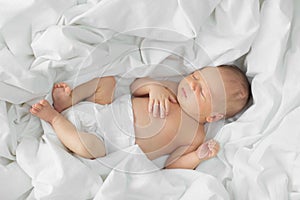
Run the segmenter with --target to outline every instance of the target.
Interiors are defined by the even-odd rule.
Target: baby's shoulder
[[[180,133],[178,134],[182,135],[183,139],[182,141],[184,141],[185,145],[192,145],[199,146],[204,141],[205,135],[204,125],[196,121],[190,117],[184,117],[183,115],[182,120],[182,122],[180,128]]]
[[[193,144],[191,145],[195,145],[198,146],[203,143],[203,142],[205,138],[205,132],[204,125],[200,124],[199,125],[194,136],[193,142],[192,142]]]
[[[185,132],[185,135],[183,140],[181,140],[181,146],[189,146],[189,151],[193,151],[195,150],[204,142],[205,138],[205,133],[201,126],[198,126],[200,127],[196,130],[192,132]]]

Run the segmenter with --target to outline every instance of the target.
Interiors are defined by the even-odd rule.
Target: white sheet
[[[300,139],[298,118],[300,114],[299,71],[297,66],[300,55],[299,48],[300,2],[296,0],[241,0],[237,1],[223,0],[184,1],[158,0],[91,0],[31,1],[1,0],[0,5],[0,191],[0,199],[248,199],[295,200],[300,199],[300,168],[299,145]],[[244,65],[248,76],[252,81],[253,105],[235,121],[224,126],[215,137],[221,144],[222,148],[217,158],[202,163],[195,171],[185,170],[160,170],[142,154],[135,156],[129,153],[141,152],[138,146],[129,147],[127,155],[117,152],[107,157],[91,161],[73,156],[61,145],[49,125],[40,121],[28,113],[30,105],[42,98],[50,94],[53,83],[63,80],[75,86],[96,76],[107,75],[117,75],[128,78],[145,76],[177,78],[205,65],[215,65],[232,62]]]

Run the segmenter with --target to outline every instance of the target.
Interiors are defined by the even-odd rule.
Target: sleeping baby
[[[216,67],[205,67],[192,73],[185,77],[178,83],[170,81],[159,81],[148,78],[140,78],[135,80],[130,87],[132,95],[128,94],[113,99],[116,83],[116,78],[110,76],[93,79],[76,87],[72,90],[66,83],[55,84],[52,91],[53,103],[53,108],[47,100],[42,100],[38,103],[33,105],[30,112],[34,115],[48,122],[53,128],[61,142],[72,152],[85,158],[94,159],[125,148],[137,144],[151,161],[163,155],[169,155],[165,164],[165,168],[177,168],[194,169],[203,161],[216,156],[219,150],[219,144],[214,140],[205,141],[204,124],[233,116],[244,108],[249,98],[249,84],[246,77],[240,69],[235,66],[227,65],[223,65]]]

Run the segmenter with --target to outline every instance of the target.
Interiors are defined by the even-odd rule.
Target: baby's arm
[[[170,81],[160,81],[156,80],[146,77],[142,78],[139,78],[134,81],[131,85],[130,87],[131,91],[134,96],[141,96],[148,95],[151,90],[151,89],[153,86],[157,86],[162,87],[168,89],[173,93],[176,94],[177,92],[177,83]]]
[[[142,96],[149,95],[149,101],[148,110],[151,114],[152,111],[154,117],[158,117],[160,115],[161,118],[164,118],[167,114],[168,116],[169,108],[169,102],[176,103],[177,103],[176,96],[177,83],[169,81],[157,81],[150,78],[139,78],[141,79],[136,79],[131,85],[131,91],[134,96]]]
[[[219,144],[214,140],[209,140],[198,147],[198,148],[194,146],[185,147],[187,146],[180,147],[170,155],[165,165],[167,169],[176,168],[191,169],[195,169],[201,162],[216,156],[219,150]]]

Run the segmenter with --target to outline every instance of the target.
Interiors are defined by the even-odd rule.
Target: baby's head
[[[184,111],[189,115],[200,122],[212,122],[224,118],[228,118],[233,116],[242,110],[246,105],[249,98],[250,88],[247,78],[241,70],[235,66],[227,65],[222,65],[217,67],[206,67],[195,71],[191,74],[187,76],[179,83],[177,97],[179,103]]]
[[[238,67],[231,65],[220,65],[222,66],[218,66],[219,71],[222,77],[226,93],[226,112],[225,117],[228,118],[232,117],[241,111],[246,105],[249,99],[250,93],[250,86],[246,76],[245,75]]]

